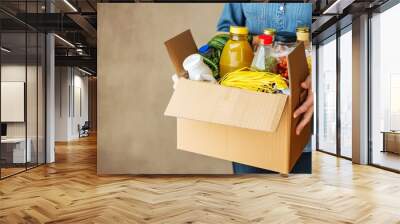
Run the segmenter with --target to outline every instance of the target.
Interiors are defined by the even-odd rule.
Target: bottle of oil
[[[244,67],[250,67],[253,59],[254,54],[251,46],[248,40],[248,31],[247,27],[230,26],[230,38],[225,45],[221,54],[220,62],[219,67],[220,65],[220,76],[221,78],[228,73]]]

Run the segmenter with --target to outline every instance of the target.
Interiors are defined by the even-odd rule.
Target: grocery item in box
[[[288,78],[288,66],[287,57],[292,50],[296,47],[296,35],[295,33],[287,32],[278,32],[275,37],[274,54],[278,61],[277,68],[277,72],[283,76],[283,77]]]
[[[298,27],[296,30],[297,41],[300,43],[303,43],[305,47],[305,51],[308,65],[310,75],[311,73],[311,68],[312,48],[310,40],[310,31],[308,27]]]
[[[209,81],[215,83],[216,83],[216,81],[212,74],[212,72],[210,68],[203,62],[203,57],[199,54],[193,54],[189,56],[183,61],[183,66],[186,71],[188,72],[189,78],[190,79],[196,81]]]
[[[248,90],[261,92],[268,93],[281,93],[289,88],[286,81],[283,77],[278,74],[267,72],[258,72],[252,71],[247,68],[243,68],[236,71],[227,74],[220,80],[220,84],[224,86],[239,88]]]
[[[245,27],[230,26],[230,33],[231,37],[225,45],[222,52],[220,60],[220,76],[221,78],[228,73],[244,67],[250,67],[253,59],[254,54],[251,46],[248,40],[248,29]]]
[[[251,69],[255,71],[269,72],[276,73],[277,71],[277,61],[273,55],[273,37],[270,35],[266,35],[264,34],[259,36],[259,45],[256,52],[252,62]]]

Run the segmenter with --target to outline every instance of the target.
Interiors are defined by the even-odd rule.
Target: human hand
[[[307,90],[308,94],[306,99],[303,104],[296,109],[293,115],[294,119],[302,114],[304,114],[302,119],[296,128],[296,134],[299,135],[305,126],[311,121],[313,114],[314,110],[313,93],[312,89],[311,76],[309,75],[306,79],[306,80],[301,83],[301,87]]]

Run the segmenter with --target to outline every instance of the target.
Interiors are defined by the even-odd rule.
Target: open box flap
[[[185,71],[182,64],[185,58],[192,54],[198,53],[197,52],[197,47],[196,45],[193,37],[190,30],[187,30],[169,40],[168,40],[164,43],[168,52],[170,58],[173,64],[175,69],[178,76],[184,76],[185,72]]]
[[[282,94],[271,94],[258,92],[254,92],[235,88],[225,87],[219,85],[197,81],[193,81],[184,79],[180,79],[172,96],[164,114],[168,116],[220,124],[237,127],[269,132],[275,131],[279,123],[286,102],[287,96]]]
[[[299,44],[288,56],[288,68],[290,80],[291,93],[290,94],[289,104],[293,113],[305,100],[308,94],[306,90],[301,87],[301,83],[306,79],[309,74],[306,56],[305,55],[305,49],[303,44]],[[303,130],[300,135],[296,135],[296,127],[304,116],[300,116],[294,119],[292,115],[291,126],[291,133],[290,144],[291,154],[289,163],[290,167],[289,170],[292,168],[300,156],[310,139],[309,137],[311,134],[311,122],[309,122]]]

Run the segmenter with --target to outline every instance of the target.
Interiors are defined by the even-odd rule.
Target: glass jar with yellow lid
[[[298,27],[296,30],[296,34],[297,40],[298,42],[302,42],[304,43],[306,48],[308,48],[310,44],[310,32],[308,27]]]
[[[230,38],[225,45],[221,54],[220,61],[220,76],[221,78],[228,73],[245,67],[250,67],[253,59],[254,54],[251,46],[248,40],[248,27],[232,26],[230,28]]]
[[[310,31],[309,27],[305,26],[301,27],[297,27],[296,32],[297,42],[300,43],[302,42],[304,44],[307,61],[310,74],[311,74],[311,69],[312,51],[312,47],[310,39]]]
[[[276,33],[277,32],[276,29],[272,28],[266,28],[265,30],[264,28],[264,33],[265,35],[269,35],[273,37],[273,41],[274,41]]]

